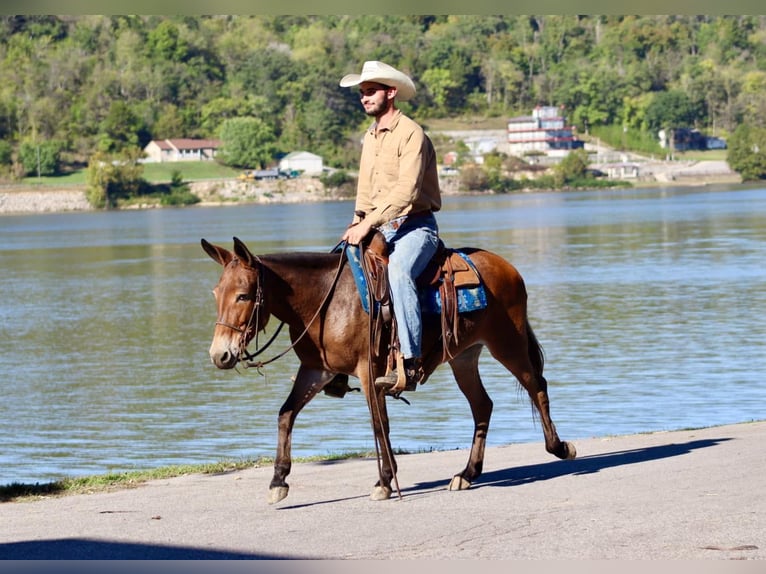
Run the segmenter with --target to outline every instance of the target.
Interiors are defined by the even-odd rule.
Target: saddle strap
[[[455,275],[452,263],[452,258],[447,257],[442,267],[442,281],[439,287],[441,299],[441,326],[443,346],[443,362],[453,358],[449,351],[450,343],[458,344],[458,321],[459,317],[456,286],[455,283]]]

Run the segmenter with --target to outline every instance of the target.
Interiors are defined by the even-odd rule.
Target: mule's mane
[[[268,266],[269,263],[307,269],[322,269],[337,266],[340,253],[306,252],[285,252],[268,254],[258,257]]]

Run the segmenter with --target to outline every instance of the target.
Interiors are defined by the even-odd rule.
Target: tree
[[[0,140],[0,166],[10,166],[12,162],[12,155],[13,149],[12,145],[8,142],[4,140]]]
[[[734,132],[728,142],[727,160],[731,168],[740,174],[744,181],[753,181],[766,178],[766,128],[750,126],[742,123]]]
[[[646,110],[645,120],[649,128],[655,132],[663,129],[669,134],[670,150],[674,151],[674,129],[691,126],[699,116],[699,110],[695,107],[690,99],[684,92],[677,90],[670,91],[657,93]]]
[[[440,111],[444,111],[447,103],[450,90],[456,88],[457,84],[451,77],[449,70],[441,68],[433,68],[425,71],[422,75],[421,80],[428,90],[431,95],[436,106]]]
[[[101,131],[99,145],[100,150],[109,153],[118,153],[127,148],[145,146],[150,140],[144,123],[130,105],[120,100],[111,103],[108,114],[101,123],[100,127]]]
[[[557,185],[561,186],[583,177],[588,166],[588,153],[583,149],[573,150],[558,163],[554,169],[554,178]]]
[[[220,138],[222,142],[222,148],[220,156],[226,165],[237,167],[265,167],[272,162],[277,151],[276,140],[273,130],[261,119],[253,117],[242,117],[227,120],[223,122],[220,132]]]
[[[137,195],[147,188],[148,184],[143,177],[143,165],[138,160],[144,155],[142,150],[138,148],[125,148],[120,153],[114,154],[105,153],[101,151],[95,153],[90,159],[86,176],[87,188],[86,193],[89,203],[95,207],[113,208],[117,206],[119,200]]]
[[[25,141],[20,145],[18,157],[24,171],[28,175],[50,176],[58,174],[60,169],[60,154],[63,146],[62,142],[52,141],[37,142],[31,141]]]

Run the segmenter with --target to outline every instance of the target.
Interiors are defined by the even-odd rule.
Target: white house
[[[143,161],[148,163],[157,162],[202,161],[213,160],[218,150],[221,146],[221,141],[212,139],[196,139],[178,138],[176,139],[153,140],[145,146],[144,151],[147,156]]]
[[[296,151],[288,154],[281,159],[279,163],[279,169],[283,171],[298,171],[304,174],[311,175],[318,175],[322,173],[323,169],[323,161],[322,157],[306,151]]]

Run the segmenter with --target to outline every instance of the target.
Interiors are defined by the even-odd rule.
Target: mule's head
[[[268,320],[268,314],[263,304],[261,277],[262,268],[258,258],[251,253],[242,241],[234,237],[234,252],[211,244],[204,239],[200,240],[202,247],[209,256],[223,266],[223,272],[213,292],[217,306],[217,317],[213,339],[209,351],[212,362],[220,369],[229,369],[235,367],[247,346],[257,332],[263,328]]]

